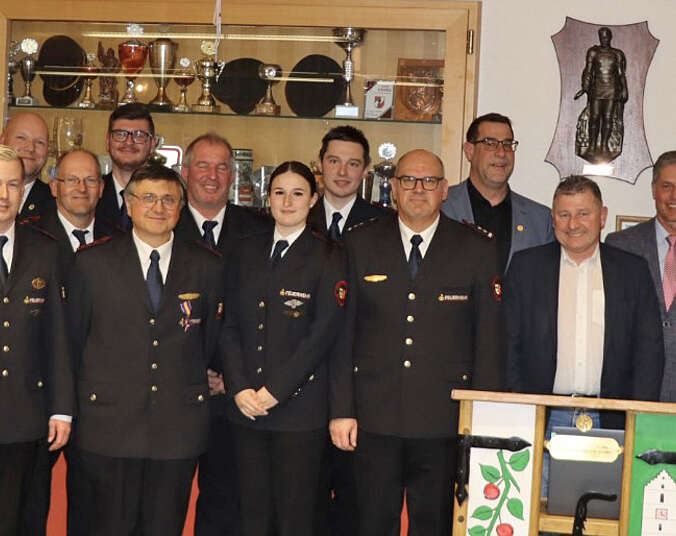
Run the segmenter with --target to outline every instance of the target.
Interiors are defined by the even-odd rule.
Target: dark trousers
[[[19,530],[22,505],[26,499],[36,460],[38,445],[36,441],[18,443],[0,444],[0,536],[21,536],[21,531]]]
[[[237,478],[237,466],[235,462],[234,443],[232,435],[232,426],[224,415],[212,416],[210,427],[208,451],[200,457],[198,474],[199,494],[196,506],[195,528],[194,532],[195,536],[240,536],[239,517],[239,498]]]
[[[49,452],[49,445],[46,440],[40,440],[37,447],[35,463],[27,490],[25,499],[22,504],[21,513],[21,536],[45,536],[51,497],[51,481],[52,469],[62,451]]]
[[[90,511],[87,517],[89,525],[88,536],[180,536],[183,530],[197,459],[162,460],[107,457],[76,448],[72,454],[77,458],[77,477],[84,481],[79,489],[87,489],[91,494],[86,501]]]
[[[452,477],[455,473],[456,457],[455,438],[412,439],[374,434],[359,429],[357,447],[355,454],[355,470],[359,511],[359,534],[363,536],[398,536],[400,532],[400,519],[405,491],[409,522],[408,536],[450,536],[452,513]]]
[[[236,456],[239,473],[239,484],[241,507],[241,536],[314,536],[313,528],[319,488],[319,475],[321,460],[325,449],[327,430],[323,428],[319,430],[294,432],[266,431],[233,424]]]
[[[354,453],[340,450],[328,439],[325,457],[321,470],[320,491],[319,502],[317,506],[317,524],[315,532],[316,536],[356,536],[358,532],[358,510],[354,469]]]

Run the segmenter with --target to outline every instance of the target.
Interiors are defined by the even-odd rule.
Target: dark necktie
[[[130,230],[132,226],[131,221],[129,217],[127,212],[126,203],[124,197],[124,190],[120,190],[119,194],[122,199],[120,210],[120,223],[121,227],[125,230]]]
[[[270,258],[270,263],[273,268],[277,266],[282,256],[282,253],[289,245],[287,240],[280,240],[275,243],[273,252]]]
[[[207,220],[202,223],[202,228],[204,232],[202,238],[207,245],[213,249],[217,249],[216,248],[215,238],[213,230],[216,225],[218,225],[218,222],[211,220]]]
[[[408,261],[410,275],[412,280],[416,277],[419,267],[422,261],[422,255],[419,248],[420,243],[423,241],[421,235],[416,234],[411,237],[410,241],[412,245]]]
[[[154,312],[157,313],[159,309],[163,286],[162,277],[159,266],[159,262],[160,256],[158,250],[153,250],[150,255],[150,265],[148,269],[146,281],[152,307]]]
[[[79,247],[85,246],[87,244],[85,236],[90,231],[88,230],[74,229],[71,233],[78,239],[79,243]]]
[[[4,247],[8,240],[8,237],[3,234],[0,238],[0,286],[4,287],[7,281],[8,275],[8,268],[6,262],[4,258],[3,251]]]
[[[338,223],[342,218],[342,214],[339,212],[334,212],[332,216],[332,221],[330,225],[327,233],[329,238],[334,241],[339,241],[341,237],[340,229]]]

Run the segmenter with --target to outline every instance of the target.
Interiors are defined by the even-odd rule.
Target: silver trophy
[[[26,38],[21,41],[21,49],[25,54],[24,58],[19,62],[20,72],[25,84],[25,88],[24,95],[16,98],[15,104],[21,106],[35,106],[39,105],[39,100],[31,95],[31,85],[35,77],[36,65],[36,59],[35,55],[38,50],[38,44],[36,40],[32,38]]]
[[[93,83],[99,71],[98,67],[96,65],[96,54],[92,53],[87,53],[87,64],[83,67],[84,91],[83,96],[77,106],[83,109],[96,109],[96,104],[92,97],[93,93],[92,92]]]
[[[374,176],[373,187],[377,185],[379,194],[377,203],[385,207],[389,207],[392,205],[391,192],[391,179],[395,176],[396,167],[393,161],[396,155],[397,150],[395,145],[389,142],[385,142],[379,146],[378,151],[379,156],[384,160],[374,166]]]
[[[211,93],[213,85],[225,66],[224,62],[216,60],[216,49],[214,41],[203,41],[200,48],[204,55],[201,59],[195,62],[195,68],[196,74],[202,85],[202,93],[197,102],[190,108],[195,112],[220,112],[220,106],[216,104],[214,97]]]
[[[267,82],[266,94],[260,102],[256,104],[254,113],[260,115],[279,115],[281,108],[275,101],[272,91],[272,85],[279,81],[275,79],[281,75],[282,69],[280,65],[270,64],[263,64],[259,66],[259,77]]]
[[[18,42],[14,41],[10,41],[8,48],[7,78],[7,91],[8,105],[15,105],[15,98],[13,88],[13,77],[19,67],[19,62],[17,61],[17,57],[20,50],[20,46]]]
[[[149,43],[149,58],[151,69],[155,77],[155,81],[158,87],[158,92],[154,99],[149,102],[150,107],[169,110],[173,104],[166,94],[166,88],[171,79],[168,73],[174,69],[178,44],[170,39],[166,38],[159,38]]]
[[[363,43],[366,32],[367,30],[349,27],[343,28],[333,28],[333,34],[336,39],[336,44],[345,50],[346,54],[346,58],[343,63],[345,85],[346,85],[344,102],[336,106],[335,116],[339,117],[359,117],[359,107],[354,104],[351,91],[351,82],[354,77],[354,67],[352,59],[352,51]]]

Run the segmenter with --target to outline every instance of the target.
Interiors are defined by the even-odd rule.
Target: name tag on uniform
[[[384,281],[388,279],[388,276],[384,274],[371,274],[364,276],[364,280],[368,282],[374,283],[378,283]]]
[[[440,293],[438,297],[438,301],[443,302],[465,302],[469,301],[469,296],[466,294],[446,294]]]

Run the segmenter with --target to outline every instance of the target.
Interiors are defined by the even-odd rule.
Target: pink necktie
[[[667,253],[665,261],[663,279],[663,288],[666,310],[669,310],[676,294],[676,251],[675,247],[676,241],[676,235],[669,235],[668,239],[670,246]]]

